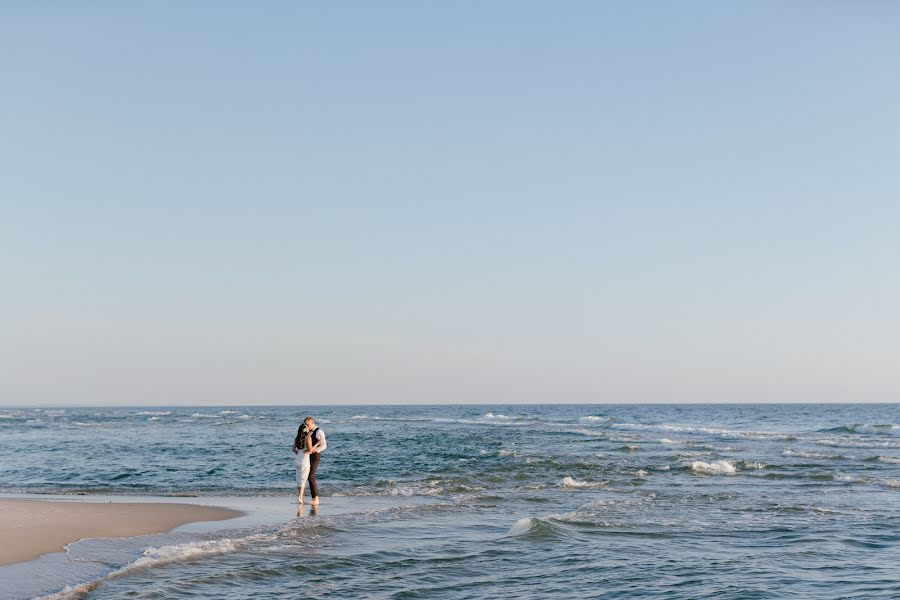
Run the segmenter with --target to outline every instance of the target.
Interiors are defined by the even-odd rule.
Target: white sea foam
[[[156,421],[160,419],[158,416],[153,416],[146,419],[149,421]]]
[[[893,424],[863,424],[855,427],[855,431],[863,433],[869,433],[888,434],[895,435],[900,434],[900,426]]]
[[[237,412],[238,411],[230,410],[222,410],[224,411],[220,411],[219,414],[227,415],[230,414],[236,414]]]
[[[514,417],[492,412],[486,412],[481,418],[492,420],[503,420],[505,421],[521,419],[523,417]]]
[[[718,452],[735,452],[740,451],[740,448],[735,447],[731,446],[718,447],[712,446],[704,446],[704,448],[714,450]]]
[[[888,463],[893,464],[900,464],[900,457],[882,456],[878,456],[877,459],[880,462]]]
[[[499,450],[498,455],[502,457],[515,457],[517,454],[517,452],[513,450],[506,450],[503,449]]]
[[[816,453],[809,452],[789,449],[785,449],[782,453],[782,455],[806,458],[819,459],[836,459],[843,458],[841,455]]]
[[[579,421],[591,423],[605,422],[610,420],[609,417],[598,416],[594,416],[588,415],[590,416],[584,416],[579,418]]]
[[[416,417],[385,417],[366,415],[355,415],[351,417],[351,420],[364,420],[387,421],[414,422],[423,422],[427,421],[440,422],[442,419],[435,419]],[[445,419],[446,422],[463,422],[462,420],[450,419]],[[320,421],[320,423],[324,423],[326,421]]]
[[[141,557],[117,572],[132,572],[150,567],[160,566],[177,562],[182,562],[199,558],[230,553],[236,551],[241,540],[235,540],[228,538],[217,540],[200,541],[159,547],[152,547],[145,550]]]
[[[736,473],[736,469],[734,465],[731,461],[723,460],[708,463],[703,461],[696,461],[692,462],[691,467],[692,472],[699,474],[716,475],[727,475]]]
[[[863,477],[856,476],[850,475],[836,474],[832,477],[836,481],[840,481],[848,483],[866,483],[867,479]]]
[[[684,443],[679,441],[664,437],[659,440],[659,443],[668,445],[675,444]]]
[[[147,548],[143,553],[141,557],[119,569],[114,571],[102,579],[74,586],[67,586],[60,592],[44,596],[39,600],[70,600],[83,597],[106,582],[150,568],[212,556],[227,554],[235,551],[246,542],[255,539],[260,539],[265,536],[256,535],[238,539],[223,538],[225,539],[192,542],[181,544]]]
[[[869,448],[889,448],[893,449],[900,448],[900,442],[892,441],[860,440],[856,439],[834,438],[823,438],[814,441],[815,444],[836,447]]]
[[[533,519],[529,518],[523,518],[515,522],[507,534],[507,536],[517,536],[526,534],[532,529],[533,523]]]
[[[647,476],[650,474],[645,470],[642,469],[635,472],[634,475],[638,477],[642,477],[642,478]]]
[[[216,414],[197,413],[193,413],[190,417],[199,418],[220,418],[220,415]]]
[[[764,469],[768,466],[766,463],[758,462],[754,462],[742,461],[742,468],[759,470]]]
[[[608,481],[598,482],[579,481],[567,475],[563,480],[560,481],[558,485],[563,488],[586,489],[590,489],[602,487],[608,484]]]
[[[592,430],[581,428],[576,428],[566,431],[569,433],[588,436],[595,437],[605,437],[608,435],[600,430]]]
[[[793,436],[783,433],[764,431],[736,430],[729,429],[665,424],[652,425],[637,423],[617,423],[610,425],[611,428],[625,430],[670,432],[683,433],[700,433],[724,437],[743,437],[769,439],[786,439]]]
[[[134,414],[139,415],[157,415],[161,416],[172,415],[171,411],[141,411]]]
[[[882,480],[882,484],[886,487],[894,489],[900,489],[900,480],[892,479],[885,479],[887,480]]]
[[[374,488],[361,486],[351,490],[331,494],[337,497],[380,497],[391,496],[400,497],[423,496],[439,496],[448,493],[475,492],[483,490],[484,488],[443,481],[439,479],[418,483],[407,483],[403,484],[390,480]],[[449,491],[442,487],[441,483],[450,483]]]

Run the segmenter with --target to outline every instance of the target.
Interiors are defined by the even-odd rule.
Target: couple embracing
[[[320,459],[320,453],[326,450],[326,441],[324,432],[317,427],[312,417],[306,417],[300,426],[294,441],[292,451],[295,455],[297,483],[298,487],[298,502],[302,505],[307,479],[308,481],[312,498],[311,505],[316,506],[319,502],[318,492],[315,475]]]

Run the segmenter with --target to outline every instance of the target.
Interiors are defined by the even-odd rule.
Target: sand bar
[[[165,503],[103,502],[52,501],[25,499],[0,499],[0,565],[4,565],[32,560],[46,553],[62,551],[65,545],[83,538],[114,537],[127,537],[166,532],[180,525],[197,521],[213,521],[229,519],[240,516],[241,512],[225,508],[189,504]]]

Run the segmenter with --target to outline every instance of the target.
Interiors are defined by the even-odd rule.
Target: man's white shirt
[[[316,438],[316,442],[314,446],[312,446],[311,452],[321,453],[327,449],[327,445],[325,436],[324,432],[321,428],[317,428],[318,432]]]

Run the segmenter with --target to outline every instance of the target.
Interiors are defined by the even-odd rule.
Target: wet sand
[[[214,521],[230,519],[242,515],[239,511],[223,508],[189,504],[166,503],[94,502],[0,499],[0,566],[32,560],[46,553],[62,551],[64,546],[83,538],[127,537],[166,532],[184,524],[199,521]]]

